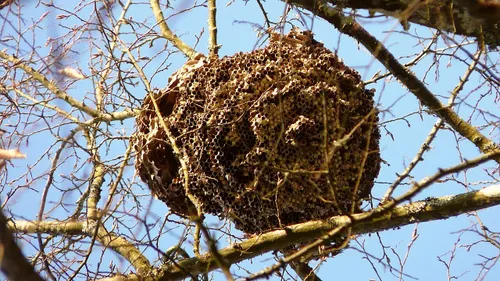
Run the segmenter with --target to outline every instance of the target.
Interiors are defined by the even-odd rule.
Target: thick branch
[[[9,221],[8,224],[9,229],[15,232],[26,233],[40,233],[62,235],[81,235],[85,233],[85,227],[84,223],[80,222],[49,221],[28,221],[16,220],[14,221]]]
[[[208,18],[209,36],[209,51],[210,57],[218,58],[218,51],[220,47],[217,43],[217,33],[216,12],[216,0],[208,0],[208,9],[209,14]]]
[[[485,188],[481,190],[453,196],[447,196],[413,203],[396,207],[380,216],[355,224],[352,229],[352,234],[362,234],[380,231],[415,223],[444,219],[465,213],[490,207],[496,205],[500,205],[500,185]],[[329,231],[337,227],[351,223],[351,219],[347,216],[338,216],[322,221],[312,221],[287,227],[281,230],[272,231],[233,245],[220,250],[220,255],[231,264],[255,257],[269,251],[281,249],[288,246],[320,237]],[[198,258],[191,258],[180,261],[177,266],[171,266],[161,273],[156,279],[157,281],[178,280],[188,277],[187,273],[194,275],[209,270],[214,270],[217,266],[212,254],[208,253]],[[354,220],[363,217],[363,214],[353,216]],[[132,280],[138,276],[130,276]]]
[[[99,217],[99,211],[97,205],[101,197],[102,187],[104,181],[104,177],[106,174],[106,169],[104,165],[96,158],[93,169],[92,175],[92,179],[90,183],[89,189],[90,191],[89,196],[87,202],[87,219],[92,221],[96,221]],[[93,146],[96,144],[92,144]]]
[[[13,0],[0,0],[0,10],[8,6],[14,2]]]
[[[37,274],[32,266],[26,259],[16,243],[10,229],[7,226],[7,221],[1,210],[0,212],[0,267],[9,280],[16,281],[28,280],[37,281],[43,281],[43,279]]]
[[[393,17],[399,20],[405,28],[408,28],[408,22],[415,23],[447,32],[460,35],[477,38],[484,41],[488,46],[497,47],[500,42],[500,25],[498,25],[500,17],[500,3],[496,1],[464,0],[440,1],[391,0],[347,0],[341,1],[329,0],[327,1],[333,5],[337,4],[337,7],[342,8],[363,9],[368,10],[372,13],[377,12],[387,16]],[[302,0],[296,1],[292,0],[291,2],[299,2],[305,6],[314,7],[315,0]]]
[[[84,235],[92,238],[95,233],[95,229],[91,227],[90,228],[86,222],[71,222],[49,221],[17,221],[8,221],[7,226],[11,231],[23,233],[40,233],[60,235]],[[132,266],[140,273],[145,273],[150,271],[152,267],[149,262],[135,246],[124,238],[106,230],[102,225],[97,232],[97,241],[105,247],[108,247],[129,261]]]
[[[500,204],[500,185],[495,185],[480,190],[453,196],[448,196],[420,201],[405,205],[396,207],[380,216],[355,224],[352,229],[352,234],[362,234],[380,231],[415,223],[443,219],[486,208]],[[255,257],[269,251],[281,249],[288,246],[320,237],[329,231],[338,227],[352,223],[351,219],[347,216],[338,216],[322,221],[312,221],[290,226],[284,229],[265,233],[240,243],[234,244],[219,251],[220,255],[231,264]],[[177,266],[170,266],[157,277],[132,275],[126,276],[118,276],[106,279],[110,281],[127,280],[147,280],[154,281],[179,280],[188,276],[216,269],[217,265],[212,254],[208,253],[198,258],[191,258],[180,261]],[[85,223],[77,222],[43,222],[17,221],[8,223],[9,228],[14,231],[28,233],[40,232],[54,234],[77,235],[93,235],[93,230],[87,231]],[[149,263],[136,248],[124,239],[102,229],[98,234],[98,239],[102,244],[111,248],[128,259],[136,268],[140,272],[139,268],[144,269],[152,268]],[[353,215],[354,221],[364,216],[364,214]]]
[[[178,49],[183,53],[190,59],[194,59],[198,53],[188,45],[184,42],[176,35],[173,33],[167,24],[163,15],[163,13],[159,4],[159,0],[150,0],[150,4],[154,15],[160,27],[162,36],[169,41]]]
[[[308,0],[292,0],[292,2],[308,10],[312,11],[332,24],[343,33],[348,35],[356,39],[368,49],[373,55],[379,61],[404,85],[426,106],[460,134],[471,141],[481,152],[486,153],[496,150],[497,146],[494,142],[485,136],[476,128],[463,119],[454,111],[450,107],[443,105],[435,95],[412,73],[406,68],[387,50],[383,44],[365,30],[364,28],[351,18],[345,16],[336,10],[327,6],[319,4],[316,7],[313,2]],[[496,161],[500,163],[500,159],[497,156]]]

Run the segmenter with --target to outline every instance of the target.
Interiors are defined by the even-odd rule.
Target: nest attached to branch
[[[373,91],[365,90],[358,73],[344,65],[334,54],[312,38],[311,33],[294,30],[285,36],[273,34],[270,44],[266,48],[219,59],[190,61],[170,78],[167,88],[155,93],[154,97],[167,126],[174,138],[181,155],[175,155],[170,140],[161,124],[150,97],[146,97],[140,114],[137,118],[137,131],[135,135],[136,167],[143,181],[147,183],[155,196],[166,203],[173,212],[186,217],[194,207],[187,194],[194,196],[204,212],[231,219],[237,228],[247,233],[256,233],[291,224],[359,211],[359,202],[369,196],[380,167],[378,117],[373,102]],[[189,176],[187,189],[179,159],[185,162]]]

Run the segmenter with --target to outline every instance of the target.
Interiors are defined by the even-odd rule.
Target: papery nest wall
[[[286,225],[352,212],[359,212],[359,202],[369,196],[380,167],[378,118],[373,99],[373,91],[365,90],[358,73],[344,65],[334,54],[312,38],[310,33],[293,30],[287,36],[273,35],[270,44],[265,48],[218,59],[191,61],[169,79],[169,85],[154,95],[162,116],[178,147],[188,170],[188,185],[186,190],[180,163],[162,126],[149,95],[145,98],[142,110],[137,119],[137,132],[134,137],[137,156],[136,167],[143,181],[148,184],[154,195],[164,202],[176,213],[188,217],[192,204],[185,192],[195,197],[204,212],[231,219],[237,228],[247,233],[256,233]]]

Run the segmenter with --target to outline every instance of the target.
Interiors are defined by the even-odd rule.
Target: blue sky
[[[468,248],[467,245],[480,239],[475,233],[465,232],[462,236],[457,232],[468,227],[476,221],[474,217],[464,215],[457,218],[418,225],[419,237],[415,242],[404,268],[405,280],[447,280],[446,266],[437,259],[448,260],[455,244],[459,245],[451,269],[451,274],[461,276],[458,280],[475,280],[479,271],[480,254],[487,256],[499,256],[498,250],[484,243]],[[325,280],[379,280],[370,263],[360,251],[362,245],[374,257],[382,257],[383,251],[380,241],[386,246],[385,252],[393,265],[399,265],[393,250],[403,258],[416,226],[407,226],[380,233],[380,239],[375,234],[359,236],[344,253],[321,264],[318,275]],[[393,134],[394,139],[382,130],[381,150],[382,158],[390,165],[383,165],[372,195],[380,198],[388,186],[382,182],[392,182],[414,156],[437,119],[425,113],[412,115],[403,120],[392,121],[384,127]],[[250,51],[259,43],[254,24],[263,24],[263,17],[255,1],[235,1],[227,7],[228,1],[219,1],[217,21],[221,56]],[[26,41],[21,41],[11,26],[5,23],[1,35],[2,39],[12,34],[23,50],[30,50],[29,44],[38,46],[36,50],[42,56],[48,54],[51,46],[46,44],[48,37],[56,38],[65,32],[63,27],[82,24],[74,17],[61,22],[54,18],[64,13],[32,2],[27,2],[21,12],[25,21],[18,30],[23,30],[43,15],[47,18],[37,26],[36,31],[25,33]],[[346,64],[358,70],[366,81],[377,72],[386,70],[364,48],[353,39],[343,35],[319,18],[314,18],[312,28],[317,40],[323,42],[327,48],[337,51]],[[434,31],[414,24],[404,33],[400,24],[389,18],[381,17],[374,19],[360,19],[361,23],[380,40],[403,62],[409,61],[426,43],[419,44],[414,36],[430,37]],[[446,167],[459,163],[458,148],[465,158],[472,158],[479,155],[478,150],[466,141],[460,141],[457,149],[456,134],[448,130],[442,130],[433,144],[433,149],[425,155],[425,161],[411,174],[417,181],[435,173],[441,167]],[[444,102],[467,68],[465,63],[445,57],[428,56],[412,69],[421,80],[424,76],[426,84]],[[390,77],[369,86],[376,89],[376,99],[379,103],[378,107],[385,113],[380,115],[381,121],[386,122],[420,110],[418,100],[394,79]],[[167,19],[171,29],[193,47],[201,30],[205,30],[197,46],[197,51],[207,53],[207,38],[206,9],[201,7]],[[28,155],[28,159],[17,161],[8,170],[10,180],[20,176],[42,155],[48,150],[54,138],[49,131],[33,134],[28,143],[21,143],[21,150]],[[20,189],[15,199],[8,202],[7,209],[19,218],[35,219],[40,198],[40,192],[44,185],[44,178],[40,178],[28,189]],[[148,188],[135,177],[133,169],[129,168],[126,173],[133,191],[142,194],[142,205],[151,207],[136,213],[158,228],[155,218],[161,221],[168,210],[163,204],[148,197]],[[74,46],[72,54],[65,59],[64,63],[81,69],[84,74],[89,75],[89,57],[97,49],[84,40]],[[433,185],[417,199],[466,192],[465,187],[452,181]],[[185,62],[183,55],[175,54],[165,60],[171,67],[151,79],[151,85],[161,88],[166,85],[168,76]],[[492,167],[490,163],[457,175],[456,178],[470,183],[467,188],[478,189],[484,186],[475,182],[489,180],[481,168]],[[64,177],[73,174],[83,177],[91,172],[87,168],[76,170],[70,164],[79,161],[67,151],[68,162],[56,171],[62,189],[67,188]],[[94,87],[90,78],[73,84],[68,91],[74,97],[82,100],[91,97]],[[147,2],[135,6],[129,16],[150,26],[155,22]],[[496,207],[480,212],[480,217],[491,230],[500,230],[496,216],[500,208]],[[266,255],[243,263],[242,267],[254,272],[271,264],[272,257]],[[462,93],[473,101],[487,91],[480,89],[474,90],[480,78],[475,73]],[[278,20],[284,10],[283,2],[267,0],[264,4],[271,20]],[[112,123],[110,131],[125,135],[133,133],[133,120]],[[162,236],[158,243],[160,249],[165,250],[177,243],[179,232],[173,231]],[[399,280],[398,274],[372,259],[382,280]],[[141,55],[152,57],[165,47],[165,40],[156,40],[152,46],[141,48]],[[123,143],[116,142],[110,148],[102,147],[107,160],[124,153]],[[479,107],[495,112],[499,112],[491,94],[480,101]],[[166,58],[159,58],[144,66],[145,74],[152,75]],[[164,15],[192,6],[192,1],[176,1],[170,3],[175,8]],[[50,164],[44,156],[34,170],[34,174],[43,174]],[[128,90],[141,99],[145,93],[144,86],[139,83]],[[465,103],[458,105],[460,115],[467,119],[473,110]],[[102,257],[104,265],[112,260],[119,265],[121,260],[109,252]],[[65,195],[64,203],[73,204],[80,192],[76,191]],[[483,280],[496,280],[500,273],[497,266]],[[125,213],[135,213],[134,204],[130,202],[119,209]],[[481,125],[485,123],[478,113],[469,118],[472,124]],[[67,212],[60,208],[50,215],[56,218],[65,218]],[[137,225],[129,232],[143,236],[144,227]],[[60,136],[66,135],[75,125],[62,126]],[[122,35],[125,45],[134,42],[135,36]],[[44,128],[42,124],[26,127],[32,133]],[[487,131],[495,141],[499,142],[498,130]],[[77,10],[72,5],[61,1],[54,1],[71,10]],[[90,6],[77,13],[85,20]],[[436,48],[446,47],[445,41],[441,38]],[[440,65],[427,71],[436,58]],[[3,188],[0,198],[4,201],[8,188]],[[54,100],[55,105],[68,109],[66,104]],[[148,247],[145,252],[154,258],[155,252]],[[60,198],[61,191],[53,191],[54,198]],[[83,34],[97,36],[93,42],[99,43],[96,32]],[[211,218],[209,224],[220,224],[217,219]],[[456,53],[462,58],[468,57],[461,50]],[[475,53],[475,45],[467,46],[470,52]],[[131,200],[124,190],[123,201]],[[90,263],[95,265],[100,257],[96,256]],[[216,273],[215,280],[223,280],[223,276]],[[499,63],[498,53],[490,56]],[[129,217],[129,225],[133,225],[133,217]],[[244,271],[238,270],[238,274],[245,276]],[[15,19],[14,15],[8,15],[9,20]],[[26,245],[27,254],[32,250]],[[293,10],[290,17],[298,14]],[[454,37],[458,42],[464,38]],[[14,26],[19,23],[13,20]]]

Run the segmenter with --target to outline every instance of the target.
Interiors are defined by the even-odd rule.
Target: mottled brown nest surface
[[[312,39],[309,34],[295,30],[284,36],[274,35],[268,47],[247,53],[241,53],[219,59],[191,61],[171,77],[166,88],[153,94],[162,116],[181,153],[180,159],[173,153],[172,144],[159,120],[149,96],[145,98],[142,110],[137,119],[137,132],[134,137],[137,156],[136,167],[143,181],[147,183],[155,196],[166,203],[173,212],[187,217],[193,203],[186,197],[187,192],[196,199],[204,212],[231,219],[239,229],[247,233],[257,233],[282,226],[359,210],[360,201],[369,196],[380,167],[378,118],[373,103],[373,91],[365,90],[358,73],[344,65],[333,53]],[[187,189],[184,183],[185,179],[179,159],[184,161],[189,174]]]

